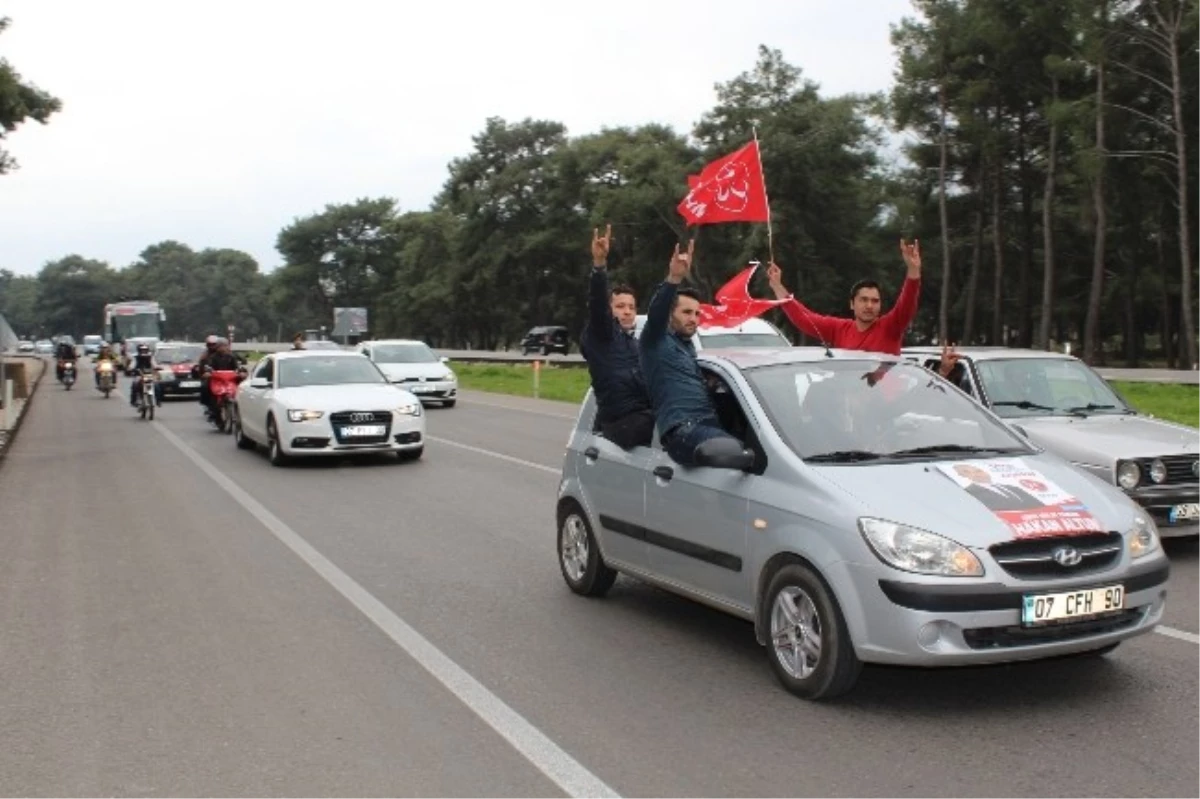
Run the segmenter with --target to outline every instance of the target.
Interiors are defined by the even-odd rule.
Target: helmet
[[[150,351],[148,344],[144,343],[139,343],[137,347],[137,351],[139,355],[144,354],[148,354]]]
[[[205,344],[209,347],[214,347],[218,344],[218,339],[216,335],[209,335],[205,340]]]

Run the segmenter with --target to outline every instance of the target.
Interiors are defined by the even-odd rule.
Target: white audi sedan
[[[387,452],[396,454],[401,460],[416,460],[423,452],[426,426],[422,405],[414,394],[391,383],[371,360],[356,352],[295,350],[268,355],[259,362],[250,377],[241,383],[236,394],[233,431],[238,448],[252,449],[261,444],[267,448],[272,465],[283,466],[292,458],[307,456],[343,456]]]

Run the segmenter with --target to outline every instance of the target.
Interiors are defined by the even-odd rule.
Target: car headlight
[[[292,422],[301,422],[317,420],[324,416],[324,412],[308,410],[287,410],[288,419]]]
[[[923,574],[956,577],[978,577],[984,574],[983,565],[975,555],[965,547],[945,537],[904,525],[872,518],[859,518],[858,523],[861,533],[875,554],[888,565],[900,570]]]
[[[440,379],[444,381],[452,381],[456,379],[456,374],[452,371],[447,371]]]
[[[419,401],[417,402],[402,405],[395,409],[395,413],[402,415],[408,415],[416,417],[421,415],[422,411],[422,407]]]
[[[1141,470],[1138,464],[1133,461],[1119,461],[1116,468],[1116,477],[1118,485],[1122,488],[1128,491],[1137,487],[1141,480]]]
[[[1167,470],[1164,462],[1160,459],[1155,459],[1151,464],[1149,471],[1150,478],[1153,483],[1158,484],[1163,483],[1167,476]]]
[[[1160,546],[1158,533],[1155,522],[1147,516],[1140,514],[1135,516],[1134,525],[1129,532],[1128,543],[1131,558],[1136,559],[1143,557],[1156,551]]]

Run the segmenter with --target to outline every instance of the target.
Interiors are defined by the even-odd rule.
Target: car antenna
[[[818,326],[813,325],[813,330],[817,330],[817,337],[825,351],[825,357],[834,359],[834,355],[829,345],[821,334]],[[811,317],[811,311],[802,303],[796,302],[806,316]],[[749,262],[757,266],[762,264],[756,260]],[[789,297],[794,299],[794,293]]]

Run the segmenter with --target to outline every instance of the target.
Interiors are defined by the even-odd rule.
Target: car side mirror
[[[745,447],[735,439],[723,437],[708,440],[700,444],[695,450],[694,459],[697,466],[705,466],[713,468],[749,471],[754,465],[756,459],[753,451]]]
[[[268,378],[262,377],[252,377],[249,382],[249,386],[252,388],[266,389],[271,387],[271,382]]]

